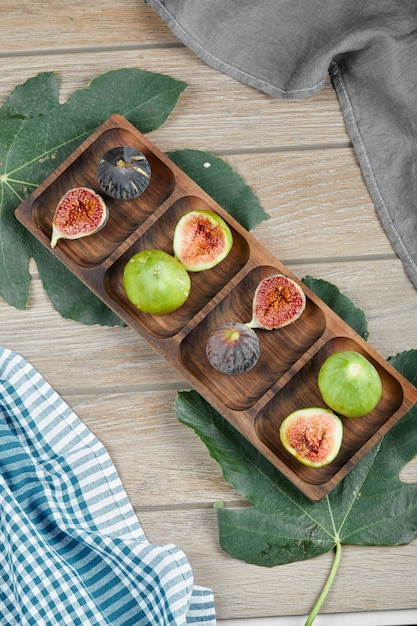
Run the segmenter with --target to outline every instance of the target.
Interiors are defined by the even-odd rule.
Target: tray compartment
[[[171,194],[175,186],[175,178],[173,172],[139,140],[137,136],[124,129],[113,128],[104,132],[63,171],[33,202],[32,213],[34,222],[47,239],[51,238],[53,218],[56,206],[63,194],[73,187],[85,186],[91,188],[102,196],[109,209],[109,218],[107,223],[99,232],[80,239],[72,240],[60,239],[57,245],[68,258],[78,265],[85,267],[93,267],[100,264],[156,210]],[[144,153],[152,168],[150,184],[144,193],[135,199],[127,200],[114,200],[103,193],[97,183],[96,168],[100,159],[107,150],[121,145],[131,145]]]
[[[291,367],[323,334],[326,324],[324,315],[319,307],[308,298],[306,308],[301,317],[289,326],[272,331],[256,329],[260,342],[261,354],[257,364],[246,373],[237,375],[223,375],[210,365],[205,354],[206,345],[210,334],[219,326],[227,322],[250,322],[252,315],[252,299],[257,286],[262,279],[279,272],[274,266],[259,266],[248,273],[242,280],[187,336],[181,344],[181,361],[192,375],[209,385],[213,393],[227,406],[233,409],[242,411],[254,405],[276,381],[280,379]]]
[[[372,446],[385,432],[384,428],[403,402],[403,391],[401,385],[393,376],[367,353],[355,340],[345,337],[337,337],[327,342],[310,361],[306,363],[258,414],[255,420],[255,430],[259,439],[273,451],[294,472],[306,482],[312,484],[322,484],[330,479],[373,439]],[[383,389],[381,400],[372,412],[360,418],[346,418],[341,416],[344,427],[344,433],[341,450],[335,460],[330,464],[322,468],[310,468],[302,464],[286,451],[280,442],[279,433],[280,426],[285,417],[295,410],[311,406],[326,407],[319,390],[317,380],[319,370],[325,359],[333,353],[342,350],[353,350],[361,353],[376,367],[381,377]]]
[[[177,200],[170,206],[164,212],[107,271],[105,277],[105,288],[110,297],[151,334],[157,337],[170,337],[180,331],[247,263],[250,253],[248,244],[244,237],[229,224],[233,235],[233,246],[227,257],[214,268],[200,272],[190,272],[191,288],[189,297],[182,307],[167,315],[161,316],[152,316],[144,314],[130,303],[126,296],[123,285],[123,273],[125,265],[134,254],[142,250],[156,248],[173,255],[173,238],[175,227],[180,217],[190,210],[202,209],[214,211],[213,207],[200,197],[194,196],[187,196]]]
[[[16,218],[44,245],[154,348],[159,352],[250,442],[312,501],[319,501],[339,483],[362,457],[417,401],[417,389],[390,365],[312,292],[306,287],[307,307],[301,318],[286,328],[273,331],[257,330],[261,346],[261,359],[251,371],[238,376],[220,375],[206,360],[205,347],[209,334],[222,323],[233,321],[246,323],[251,319],[253,294],[261,279],[275,273],[284,273],[297,280],[295,276],[151,142],[122,116],[115,114],[94,131],[15,211]],[[280,421],[297,407],[321,403],[315,376],[322,361],[333,351],[350,348],[363,353],[378,366],[383,380],[383,400],[369,416],[346,421],[344,442],[339,456],[334,463],[320,470],[305,467],[280,448],[278,432]],[[123,266],[135,252],[147,248],[159,248],[171,254],[174,228],[182,214],[196,208],[205,208],[219,213],[229,224],[234,236],[234,245],[227,258],[211,270],[190,275],[192,283],[190,297],[180,309],[163,317],[143,314],[127,301],[123,286]],[[53,215],[57,201],[72,186],[88,186],[99,192],[96,176],[97,163],[106,150],[121,145],[132,145],[146,154],[152,168],[152,179],[144,194],[135,200],[117,201],[105,198],[111,210],[109,221],[101,231],[85,238],[71,241],[60,240],[55,250],[50,248]]]

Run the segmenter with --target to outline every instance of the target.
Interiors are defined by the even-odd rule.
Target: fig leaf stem
[[[304,626],[312,626],[312,625],[320,610],[325,600],[332,585],[337,572],[338,568],[340,564],[342,552],[342,546],[341,541],[337,540],[335,548],[335,555],[333,563],[327,579],[325,584]]]

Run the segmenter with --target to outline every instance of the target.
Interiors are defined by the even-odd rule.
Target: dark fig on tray
[[[280,439],[286,450],[303,464],[315,468],[325,466],[335,459],[341,447],[343,435],[343,424],[340,418],[328,409],[316,407],[310,407],[297,410],[286,417],[280,427]]]
[[[108,217],[108,210],[104,201],[97,193],[90,189],[83,187],[79,187],[71,189],[65,193],[59,201],[56,207],[52,223],[52,235],[50,244],[53,249],[55,247],[59,239],[76,239],[96,233],[106,224]]]
[[[132,199],[142,194],[148,186],[151,178],[151,167],[145,155],[135,148],[128,146],[120,146],[109,150],[104,155],[99,162],[97,169],[97,180],[102,190],[111,197],[118,200],[125,200]]]
[[[250,370],[258,361],[260,354],[260,347],[259,340],[255,332],[244,324],[232,322],[219,326],[209,337],[206,347],[206,355],[211,365],[220,372],[224,374],[235,375],[244,373]]]
[[[355,351],[347,350],[333,353],[324,362],[319,371],[318,378],[318,385],[324,401],[331,409],[346,417],[353,418],[364,416],[375,408],[382,396],[382,383],[378,371],[363,355]]]
[[[123,278],[124,288],[128,299],[132,304],[143,312],[156,315],[163,315],[178,309],[187,299],[190,293],[191,283],[188,273],[178,260],[171,255],[159,249],[147,249],[134,254],[125,265]]]
[[[259,328],[267,330],[271,330],[284,327],[298,319],[304,311],[306,304],[306,298],[303,290],[300,285],[290,278],[281,274],[276,274],[263,279],[258,285],[253,298],[252,315],[252,319],[247,325],[252,328]]]
[[[233,244],[233,236],[228,225],[217,213],[206,210],[192,210],[181,217],[176,226],[173,239],[173,246],[174,254],[189,272],[197,272],[213,268],[229,254]]]

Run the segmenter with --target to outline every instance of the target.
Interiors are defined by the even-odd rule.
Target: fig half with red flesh
[[[173,250],[175,256],[189,272],[198,272],[211,269],[223,260],[229,253],[233,244],[233,235],[227,223],[217,213],[206,210],[193,210],[183,215],[179,220],[175,228],[173,240]]]
[[[262,280],[257,287],[254,295],[252,309],[252,319],[247,325],[252,328],[259,328],[267,330],[271,330],[284,327],[298,319],[306,308],[306,297],[303,290],[299,284],[292,279],[282,274],[275,274]]]
[[[297,410],[286,417],[280,427],[280,439],[286,450],[303,464],[313,468],[322,467],[333,461],[339,452],[342,443],[343,433],[343,424],[340,418],[328,409],[316,407],[310,407]]]
[[[56,207],[52,223],[52,235],[50,244],[53,249],[55,247],[59,239],[78,239],[98,232],[106,223],[108,219],[108,210],[106,204],[99,194],[89,188],[83,187],[77,187],[66,192],[59,201]]]

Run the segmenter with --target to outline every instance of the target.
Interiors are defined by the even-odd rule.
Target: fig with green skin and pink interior
[[[280,437],[282,444],[286,450],[303,464],[315,468],[322,467],[332,462],[339,452],[343,437],[343,424],[340,418],[327,408],[310,407],[294,411],[284,419],[280,427]]]
[[[199,272],[213,268],[227,257],[233,245],[233,235],[227,223],[217,213],[206,210],[192,210],[182,216],[178,221],[174,231],[173,246],[174,255],[184,266],[189,272]]]

